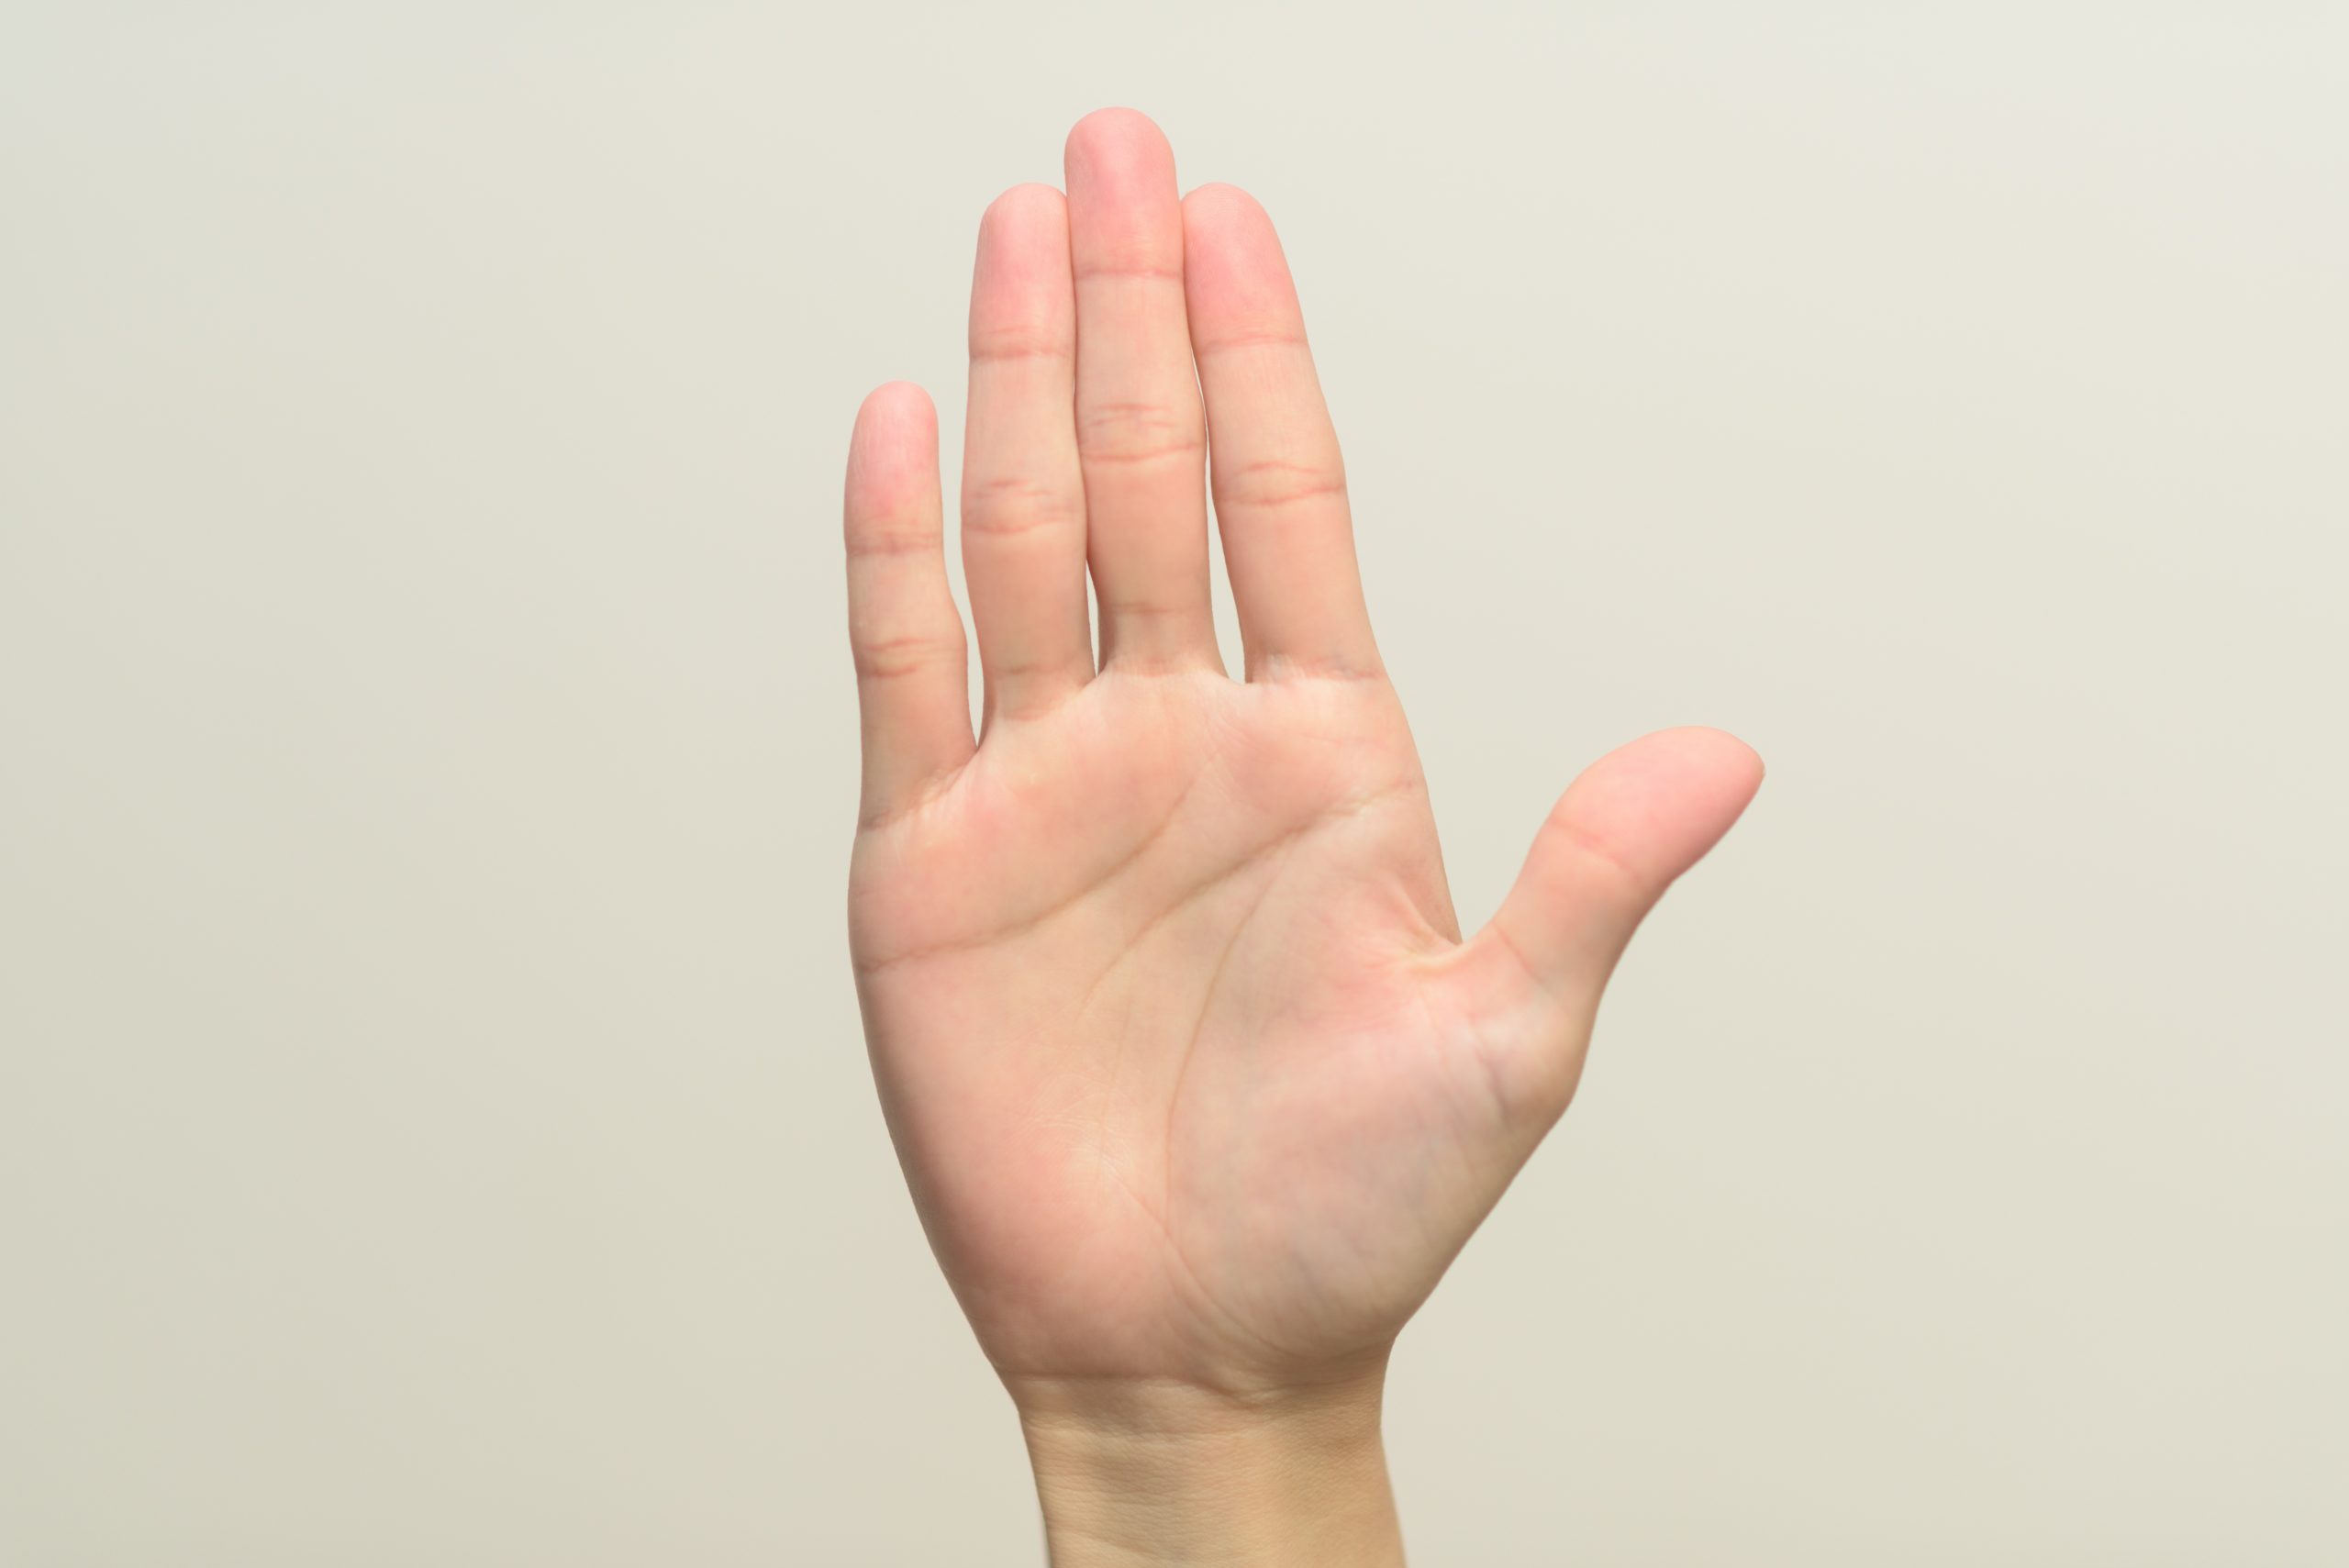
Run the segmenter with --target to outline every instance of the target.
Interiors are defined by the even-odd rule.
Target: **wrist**
[[[1174,1565],[1387,1568],[1403,1561],[1380,1428],[1384,1367],[1382,1363],[1336,1382],[1241,1395],[1169,1380],[1008,1378],[1033,1462],[1053,1568],[1170,1568]]]

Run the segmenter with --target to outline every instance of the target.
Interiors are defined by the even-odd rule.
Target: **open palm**
[[[893,384],[867,398],[852,442],[846,499],[852,630],[864,718],[865,799],[852,873],[851,939],[883,1103],[930,1239],[989,1355],[1012,1385],[1130,1378],[1243,1394],[1318,1380],[1377,1359],[1572,1095],[1604,980],[1642,914],[1736,817],[1760,779],[1753,753],[1716,730],[1669,730],[1611,754],[1566,792],[1497,916],[1464,943],[1450,902],[1421,771],[1364,609],[1341,470],[1280,246],[1262,209],[1236,189],[1208,185],[1178,201],[1171,151],[1146,118],[1108,110],[1080,122],[1067,144],[1067,191],[1024,185],[998,199],[983,222],[971,312],[971,377],[960,534],[986,693],[980,738],[970,726],[963,630],[945,578],[934,413],[918,389]],[[1245,645],[1245,679],[1226,674],[1212,629],[1207,530],[1210,458],[1214,503]]]

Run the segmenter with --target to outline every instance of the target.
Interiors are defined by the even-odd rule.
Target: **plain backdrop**
[[[1744,825],[1664,903],[1618,976],[1580,1099],[1398,1349],[1389,1429],[1409,1541],[1424,1564],[2329,1564],[2349,1560],[2349,1029],[2343,1029],[2343,530],[2349,522],[2349,10],[2323,4],[1342,6],[25,5],[0,16],[0,1562],[25,1566],[1035,1565],[1040,1530],[1014,1421],[926,1252],[873,1099],[844,953],[842,888],[858,764],[838,556],[840,462],[859,395],[901,375],[931,387],[957,458],[963,300],[979,210],[1008,183],[1057,179],[1066,127],[1108,102],[1157,117],[1189,183],[1242,183],[1283,226],[1348,457],[1372,606],[1425,755],[1464,918],[1485,918],[1556,790],[1605,748],[1667,723],[1722,724],[1765,753],[1770,781]]]

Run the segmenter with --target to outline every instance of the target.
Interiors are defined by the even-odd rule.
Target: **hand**
[[[1210,184],[1178,201],[1171,150],[1149,120],[1115,109],[1082,120],[1067,142],[1066,189],[1017,187],[985,215],[974,283],[961,541],[985,689],[980,739],[970,727],[963,632],[945,577],[934,412],[916,387],[885,385],[859,411],[845,495],[851,629],[863,706],[864,795],[851,877],[851,940],[882,1102],[931,1245],[1028,1425],[1059,1560],[1120,1550],[1136,1562],[1186,1532],[1239,1561],[1250,1541],[1285,1561],[1375,1561],[1393,1532],[1376,1454],[1376,1392],[1390,1342],[1572,1096],[1605,980],[1646,909],[1736,818],[1761,779],[1753,753],[1716,730],[1666,730],[1604,758],[1565,792],[1497,916],[1464,942],[1450,900],[1423,777],[1364,607],[1341,468],[1280,246],[1264,211],[1238,189]],[[1207,461],[1245,651],[1245,679],[1225,673],[1210,619]],[[1550,682],[1526,680],[1529,716],[1549,706]],[[1086,573],[1098,604],[1099,661],[1087,623]]]

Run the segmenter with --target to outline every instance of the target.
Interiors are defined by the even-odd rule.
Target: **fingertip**
[[[1729,732],[1707,727],[1687,727],[1656,731],[1618,749],[1592,764],[1561,797],[1549,821],[1564,841],[1623,872],[1633,905],[1642,907],[1705,854],[1739,819],[1762,781],[1762,761],[1753,749]],[[1558,862],[1571,871],[1584,857],[1577,853]]]
[[[1211,222],[1265,217],[1264,210],[1260,203],[1243,188],[1224,182],[1208,182],[1193,188],[1182,198],[1186,218],[1196,222]]]
[[[860,404],[851,439],[848,472],[852,528],[874,516],[892,514],[908,506],[922,504],[936,484],[937,424],[935,407],[925,389],[911,382],[893,381],[873,389]]]
[[[1100,161],[1122,155],[1163,156],[1171,163],[1171,146],[1162,129],[1148,116],[1127,106],[1107,106],[1084,115],[1072,128],[1065,142],[1065,154],[1070,164]]]
[[[1641,767],[1712,782],[1725,793],[1736,795],[1741,804],[1756,792],[1766,772],[1764,761],[1754,747],[1730,731],[1709,726],[1682,726],[1653,732],[1617,754],[1633,757]]]
[[[872,390],[859,406],[851,449],[871,460],[883,460],[936,441],[937,417],[934,404],[924,388],[908,381],[890,381]]]
[[[879,432],[907,426],[934,426],[936,417],[933,403],[924,388],[910,381],[890,381],[872,389],[861,402],[856,417],[856,428],[860,434]]]
[[[989,204],[981,217],[982,236],[1027,231],[1040,225],[1065,226],[1065,197],[1060,188],[1040,182],[1027,182],[1007,188]]]
[[[1229,184],[1209,184],[1194,189],[1183,202],[1185,266],[1195,345],[1212,349],[1235,338],[1243,341],[1270,333],[1285,337],[1302,337],[1302,315],[1285,253],[1268,214],[1247,192]]]
[[[1122,284],[1142,277],[1162,281],[1180,278],[1183,241],[1176,177],[1172,150],[1159,128],[1143,116],[1127,109],[1104,109],[1085,117],[1070,133],[1065,158],[1072,272],[1080,284],[1089,276],[1112,279]]]
[[[990,204],[981,221],[969,313],[969,348],[975,356],[1069,351],[1073,346],[1074,322],[1066,198],[1056,187],[1033,182],[1009,188]]]
[[[1683,755],[1681,765],[1692,796],[1705,803],[1689,811],[1702,837],[1690,859],[1699,858],[1739,820],[1759,791],[1767,769],[1758,751],[1741,738],[1719,728],[1694,727],[1671,732]]]
[[[1277,271],[1286,278],[1286,262],[1268,212],[1249,193],[1232,184],[1210,183],[1196,187],[1182,199],[1186,254],[1219,270],[1250,272]]]

